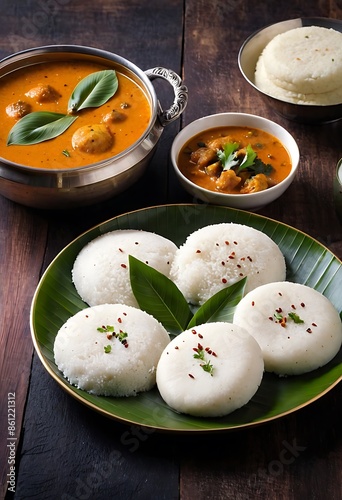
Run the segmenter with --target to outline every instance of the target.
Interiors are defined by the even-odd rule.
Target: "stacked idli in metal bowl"
[[[320,18],[305,18],[286,21],[269,26],[255,33],[248,38],[240,49],[238,60],[241,73],[249,83],[262,94],[265,99],[277,112],[288,118],[303,122],[324,122],[342,118],[342,21]]]

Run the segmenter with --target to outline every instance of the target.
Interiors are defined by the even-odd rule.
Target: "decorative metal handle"
[[[146,74],[151,81],[156,78],[161,78],[169,82],[173,88],[175,98],[170,108],[164,111],[162,109],[159,118],[162,126],[166,125],[177,119],[182,113],[187,105],[188,99],[188,90],[186,86],[182,84],[182,80],[176,73],[169,69],[166,69],[162,67],[157,67],[145,71]]]

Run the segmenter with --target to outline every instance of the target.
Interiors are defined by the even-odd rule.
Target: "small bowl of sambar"
[[[174,140],[171,149],[171,161],[178,179],[184,189],[195,198],[211,204],[221,205],[251,211],[259,209],[280,197],[291,184],[297,172],[300,156],[298,146],[292,135],[280,125],[268,119],[255,115],[234,112],[210,115],[197,119],[180,131]]]

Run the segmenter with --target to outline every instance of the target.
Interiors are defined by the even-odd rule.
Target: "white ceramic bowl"
[[[171,150],[171,159],[174,169],[181,184],[188,192],[196,198],[211,204],[221,205],[251,211],[256,210],[270,203],[281,196],[290,185],[295,177],[299,163],[299,150],[296,141],[288,131],[276,123],[265,118],[251,114],[237,113],[222,113],[208,116],[195,120],[178,133],[173,142]],[[188,179],[182,174],[178,167],[178,159],[179,153],[185,143],[186,143],[194,136],[203,131],[213,128],[224,126],[246,126],[263,130],[271,134],[279,140],[286,148],[291,158],[292,166],[290,173],[282,182],[263,191],[247,194],[228,194],[209,190],[199,186]]]

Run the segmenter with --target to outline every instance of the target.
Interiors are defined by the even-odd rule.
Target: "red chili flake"
[[[278,313],[281,313],[282,312],[282,308],[278,307],[280,308],[276,309],[277,314]]]
[[[224,260],[223,262],[222,260],[221,265],[223,265],[224,267],[225,263]]]
[[[291,308],[295,310],[296,308],[294,304],[293,305],[292,303]]]
[[[123,251],[120,247],[119,250],[122,254],[123,252]]]
[[[243,277],[245,275],[243,273],[239,273],[239,276]]]
[[[216,352],[212,351],[212,355],[215,357],[217,357],[217,356]]]
[[[113,335],[112,333],[107,333],[106,337],[107,337],[108,340],[112,339]]]
[[[255,304],[254,300],[253,302],[252,300],[251,305],[254,306]]]
[[[136,241],[135,244],[136,245],[138,245],[140,243]]]
[[[178,350],[180,348],[177,346],[175,346],[175,349]]]
[[[239,259],[242,261],[245,261],[246,259],[247,258],[243,257]]]
[[[85,315],[86,318],[90,317],[88,316],[90,315]]]
[[[127,313],[125,312],[122,313],[124,314],[122,315],[127,316]]]
[[[198,337],[202,339],[203,339],[203,335],[199,333],[198,332]]]
[[[222,278],[221,282],[222,280],[222,283],[226,284],[227,283],[227,279],[226,278]]]
[[[282,296],[282,293],[280,292],[277,293],[279,294],[277,295]]]
[[[232,242],[236,245],[239,243],[236,241]]]
[[[199,349],[195,347],[194,346],[193,351],[198,352]]]
[[[127,268],[127,265],[125,264],[121,264],[122,269],[123,268]]]
[[[147,261],[144,262],[148,265],[150,263]]]
[[[317,324],[316,323],[312,323],[312,326],[317,327]]]
[[[190,373],[188,374],[190,378],[194,379],[195,377]]]
[[[305,307],[305,303],[302,302],[300,305],[302,305],[300,306],[304,308]]]
[[[217,246],[219,246],[219,243],[214,244]]]
[[[197,334],[197,333],[195,329],[193,329],[191,330],[193,334]]]
[[[284,317],[280,320],[279,324],[280,322],[281,327],[285,328],[286,326],[286,317]]]
[[[273,321],[273,317],[270,316],[268,319],[271,321]]]
[[[201,253],[201,250],[197,249],[199,250],[196,250],[196,253]]]
[[[198,344],[198,348],[199,350],[203,350],[203,346],[199,343]]]
[[[240,269],[242,266],[239,264],[237,264],[237,267]]]
[[[127,348],[129,347],[129,344],[127,342],[123,342],[124,347]]]
[[[230,244],[229,241],[225,241],[225,245],[229,245]]]
[[[122,319],[120,318],[119,318],[116,320],[120,323],[122,323]]]
[[[251,262],[252,262],[252,258],[249,256],[247,256],[247,259]]]
[[[312,333],[311,327],[310,329],[309,327],[306,331],[309,333]]]

